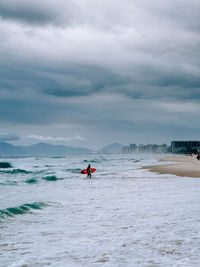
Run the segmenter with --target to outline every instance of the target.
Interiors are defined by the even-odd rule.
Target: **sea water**
[[[53,157],[0,158],[0,162],[10,162],[12,168],[0,168],[0,267],[6,267],[53,266],[57,267],[74,266],[186,266],[200,266],[200,206],[199,202],[200,188],[200,179],[156,174],[140,168],[140,167],[154,164],[164,164],[156,162],[159,155],[119,155],[100,155]],[[89,163],[98,170],[89,178],[79,173],[87,167]]]

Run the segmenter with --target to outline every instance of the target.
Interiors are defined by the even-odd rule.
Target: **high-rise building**
[[[191,152],[195,150],[200,150],[200,141],[172,141],[171,144],[171,151],[174,153],[184,153]]]

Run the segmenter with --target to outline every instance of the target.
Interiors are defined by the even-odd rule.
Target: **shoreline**
[[[196,159],[196,154],[195,156],[191,156],[181,155],[182,156],[177,155],[175,156],[174,156],[162,158],[158,161],[166,162],[170,162],[170,164],[147,166],[142,167],[141,169],[144,169],[161,174],[167,174],[179,176],[184,177],[196,178],[200,178],[200,161]]]

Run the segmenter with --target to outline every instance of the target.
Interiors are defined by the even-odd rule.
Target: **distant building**
[[[145,145],[143,144],[139,144],[138,149],[139,152],[144,152],[145,150]]]
[[[183,153],[192,152],[196,150],[200,150],[200,141],[172,141],[171,144],[171,151],[174,153]]]
[[[131,145],[124,146],[122,149],[122,153],[131,153],[136,151],[137,149],[137,145],[135,144],[129,144]]]
[[[140,144],[138,148],[139,153],[140,152],[155,153],[164,153],[168,151],[168,146],[165,144],[160,145],[154,144],[148,144],[146,145]]]
[[[131,153],[135,152],[146,153],[164,153],[168,152],[168,148],[167,144],[158,145],[156,144],[149,144],[145,145],[143,144],[139,144],[138,146],[135,144],[129,144],[131,145],[124,146],[122,150],[123,153]]]
[[[137,145],[135,144],[130,144],[129,147],[130,147],[130,151],[133,152],[137,150]]]
[[[124,146],[122,149],[122,153],[130,153],[130,146]]]

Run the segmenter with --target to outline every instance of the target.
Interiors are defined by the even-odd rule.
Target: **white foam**
[[[38,165],[40,170],[44,170],[44,173],[37,174],[38,184],[27,185],[23,182],[26,178],[15,177],[7,175],[5,179],[15,179],[19,182],[17,186],[0,186],[0,200],[1,208],[13,207],[27,203],[40,202],[51,202],[49,206],[32,214],[18,215],[1,223],[0,256],[0,266],[21,267],[26,264],[31,267],[38,266],[97,266],[103,265],[108,266],[199,266],[199,236],[200,228],[199,217],[200,211],[199,202],[200,180],[189,178],[182,178],[170,175],[163,175],[155,174],[146,170],[137,170],[141,166],[157,163],[153,155],[108,155],[103,157],[94,155],[86,157],[82,156],[75,156],[57,159],[49,158],[36,159],[32,158],[20,159],[12,159],[11,163],[17,168],[35,171],[34,166]],[[95,159],[101,161],[92,164],[97,170],[89,180],[79,173],[66,172],[66,169],[84,169],[88,163],[83,163],[84,159],[89,160]],[[45,181],[41,179],[49,169],[54,172],[56,176],[65,179],[57,181]],[[26,175],[35,177],[34,173]],[[54,165],[50,168],[45,165]]]

